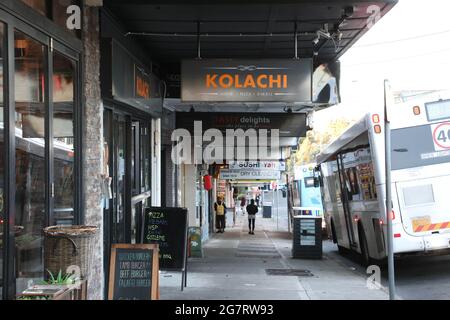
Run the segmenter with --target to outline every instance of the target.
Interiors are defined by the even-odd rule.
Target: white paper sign
[[[265,180],[278,180],[281,176],[280,171],[270,170],[240,170],[226,169],[222,169],[218,178],[226,180],[233,179],[252,180],[256,179]]]

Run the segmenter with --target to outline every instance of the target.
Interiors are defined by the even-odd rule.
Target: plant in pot
[[[48,280],[44,281],[39,285],[35,285],[25,290],[22,294],[17,297],[18,300],[50,300],[54,298],[65,291],[69,286],[76,284],[79,279],[74,273],[67,273],[63,274],[61,269],[55,276],[51,271],[47,270],[49,275]]]

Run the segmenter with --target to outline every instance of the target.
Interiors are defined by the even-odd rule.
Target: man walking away
[[[216,202],[214,204],[214,210],[216,214],[217,229],[218,229],[217,233],[223,233],[225,228],[225,215],[226,207],[221,197],[218,197]]]
[[[258,212],[258,208],[255,204],[255,200],[253,199],[252,199],[250,204],[246,207],[247,215],[248,213],[249,230],[249,234],[254,234],[255,223],[256,213]]]

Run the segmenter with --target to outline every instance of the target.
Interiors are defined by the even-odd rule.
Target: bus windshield
[[[450,123],[446,123],[430,124],[419,126],[397,129],[392,130],[391,134],[392,166],[392,170],[397,170],[446,163],[450,162]]]

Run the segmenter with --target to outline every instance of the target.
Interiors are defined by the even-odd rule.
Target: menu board
[[[159,284],[159,273],[158,246],[155,244],[113,244],[112,247],[110,268],[109,291],[108,296],[109,300],[154,300],[158,298]]]
[[[187,209],[183,208],[153,207],[146,208],[143,227],[143,243],[153,243],[159,245],[159,263],[161,270],[185,270],[187,236],[188,214]]]

